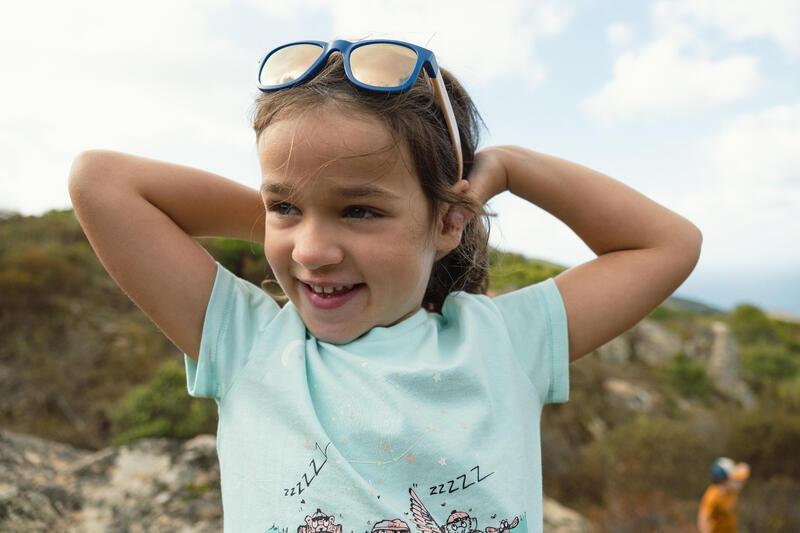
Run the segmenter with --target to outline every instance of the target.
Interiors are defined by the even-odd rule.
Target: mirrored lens
[[[298,44],[285,47],[273,53],[264,64],[259,75],[259,82],[265,86],[276,86],[293,81],[301,77],[321,54],[323,50],[321,46],[313,44]]]
[[[384,43],[376,43],[361,46],[353,50],[350,55],[350,67],[354,77],[361,83],[377,87],[395,87],[403,85],[410,77],[417,62],[417,55],[414,50],[400,45]]]

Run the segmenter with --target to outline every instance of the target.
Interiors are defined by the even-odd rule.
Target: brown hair
[[[347,79],[340,54],[333,54],[321,72],[313,78],[291,88],[261,94],[254,104],[253,125],[257,139],[270,124],[287,115],[300,114],[328,103],[375,116],[385,123],[395,140],[405,145],[430,206],[433,221],[442,207],[449,204],[463,208],[472,215],[463,232],[460,245],[434,264],[422,304],[427,310],[439,312],[448,294],[457,290],[483,295],[488,287],[488,218],[483,206],[461,194],[452,191],[457,171],[457,161],[443,114],[430,86],[421,75],[410,90],[397,94],[387,94],[358,88]],[[447,71],[440,68],[458,125],[464,161],[464,177],[468,176],[472,167],[482,121],[470,97],[457,80]]]

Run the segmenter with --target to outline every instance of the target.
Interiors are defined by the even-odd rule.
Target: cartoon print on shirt
[[[519,518],[515,517],[511,524],[506,520],[502,518],[500,528],[486,527],[486,533],[505,533],[517,526],[519,522]]]
[[[410,533],[410,529],[407,523],[400,519],[394,519],[392,520],[384,520],[376,523],[372,529],[372,533]]]
[[[422,502],[412,487],[408,489],[411,497],[411,510],[415,524],[421,533],[482,533],[478,528],[477,522],[476,518],[463,511],[453,510],[447,520],[445,526],[439,526],[431,514]],[[515,516],[513,520],[510,524],[506,519],[501,519],[500,528],[486,527],[486,533],[506,533],[511,529],[515,528],[519,523],[519,518]]]
[[[298,527],[297,533],[342,533],[342,524],[335,524],[335,515],[329,515],[318,508],[314,514],[305,517],[305,524]]]
[[[469,514],[453,510],[447,524],[454,527],[452,532],[447,528],[439,525],[417,495],[413,488],[409,488],[411,500],[411,510],[414,522],[421,533],[468,533],[475,531],[476,519],[470,519]],[[462,530],[457,530],[460,526]],[[468,524],[471,528],[467,529]],[[454,515],[457,515],[454,519]]]
[[[469,533],[478,532],[477,527],[477,519],[473,517],[470,517],[468,513],[461,511],[453,510],[447,520],[445,527],[447,533]]]

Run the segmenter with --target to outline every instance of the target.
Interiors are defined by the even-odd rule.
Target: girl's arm
[[[75,160],[69,176],[69,189],[76,215],[96,253],[111,276],[126,293],[182,351],[197,361],[204,316],[216,273],[214,261],[192,237],[199,236],[221,236],[262,242],[264,231],[263,205],[257,191],[208,172],[121,153],[97,150],[82,153]]]
[[[595,259],[565,271],[555,279],[565,305],[568,320],[570,360],[574,361],[630,328],[670,295],[691,273],[699,257],[702,238],[700,231],[689,221],[612,178],[572,162],[517,147],[490,147],[477,154],[475,169],[470,177],[470,193],[483,202],[506,189],[548,211],[569,226],[597,255]]]

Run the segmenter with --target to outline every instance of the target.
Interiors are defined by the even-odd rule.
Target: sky
[[[696,223],[704,235],[703,253],[695,271],[677,293],[725,310],[743,302],[800,315],[800,1],[779,0],[757,3],[750,0],[561,0],[461,0],[457,1],[331,0],[141,0],[134,2],[107,0],[0,1],[0,209],[31,214],[70,207],[66,180],[72,160],[82,151],[102,147],[206,169],[257,188],[261,180],[250,122],[259,60],[273,47],[296,40],[387,38],[407,40],[434,50],[440,64],[454,73],[470,92],[488,127],[481,145],[514,144],[575,161],[620,180]],[[492,245],[570,266],[592,259],[593,254],[565,225],[531,204],[505,193],[493,199]]]

